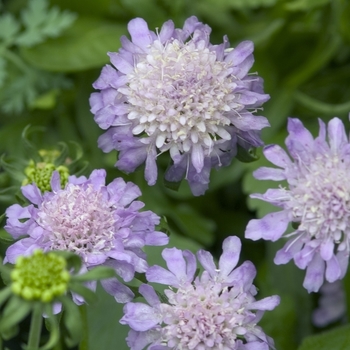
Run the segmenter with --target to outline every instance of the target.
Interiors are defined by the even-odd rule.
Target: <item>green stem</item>
[[[4,49],[3,53],[2,51],[2,56],[19,68],[23,73],[27,74],[31,71],[27,64],[16,54],[13,52],[7,49]]]
[[[339,104],[331,104],[325,103],[309,96],[297,90],[294,95],[296,101],[303,105],[305,107],[317,113],[328,115],[335,115],[342,114],[350,112],[350,102],[347,102]]]
[[[79,308],[82,324],[83,332],[83,336],[79,346],[79,350],[88,350],[88,338],[89,334],[88,329],[87,310],[86,305],[82,304],[84,305],[80,305]]]
[[[33,309],[32,315],[31,322],[29,337],[28,344],[26,350],[39,350],[39,346],[40,342],[42,325],[43,320],[42,311],[42,306],[40,303],[36,303],[36,304]]]

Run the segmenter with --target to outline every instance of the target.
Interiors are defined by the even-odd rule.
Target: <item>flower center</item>
[[[67,289],[67,284],[70,278],[70,276],[66,268],[66,262],[64,258],[52,253],[44,254],[42,250],[36,250],[33,255],[28,257],[20,256],[17,260],[14,268],[11,273],[12,285],[12,290],[15,294],[19,295],[25,299],[30,300],[39,299],[44,302],[49,302],[55,297],[64,294]]]
[[[336,155],[328,154],[318,156],[308,167],[299,164],[299,172],[304,179],[298,179],[298,183],[296,187],[291,190],[293,198],[293,214],[301,223],[298,230],[305,231],[316,238],[324,239],[330,236],[338,244],[342,237],[342,232],[350,229],[350,184],[348,179],[349,167],[345,162]]]
[[[165,316],[163,320],[166,326],[162,328],[164,341],[169,348],[184,349],[199,349],[203,350],[221,348],[234,348],[237,337],[241,334],[245,334],[244,325],[247,312],[242,305],[242,300],[244,303],[244,295],[234,295],[226,288],[222,291],[221,285],[204,285],[190,286],[185,289],[180,289],[175,293],[169,290],[165,291],[169,300],[170,305],[166,304],[162,304],[162,310]]]
[[[226,113],[239,105],[234,101],[236,96],[230,92],[236,87],[229,63],[216,60],[216,53],[205,47],[204,41],[196,43],[192,41],[182,43],[176,39],[163,45],[158,40],[152,44],[147,55],[140,56],[133,72],[128,74],[129,82],[127,87],[119,88],[119,92],[125,95],[130,106],[128,117],[134,124],[133,132],[135,135],[143,133],[150,137],[154,137],[157,146],[162,152],[174,145],[182,152],[190,149],[191,143],[199,143],[206,148],[212,147],[212,141],[218,137],[229,140],[231,135],[223,128],[231,123]]]
[[[68,184],[65,190],[58,192],[54,196],[43,201],[38,214],[38,224],[48,232],[48,239],[51,243],[51,250],[68,250],[76,253],[80,255],[90,253],[110,250],[113,246],[114,236],[116,228],[116,221],[114,214],[115,207],[106,199],[107,193],[94,189],[91,184],[86,187]]]

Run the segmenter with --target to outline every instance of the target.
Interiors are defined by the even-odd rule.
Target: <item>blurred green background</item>
[[[310,295],[301,287],[304,274],[291,264],[280,266],[273,265],[274,254],[284,243],[252,242],[244,239],[244,229],[250,219],[276,209],[263,202],[249,199],[249,193],[263,192],[276,183],[253,180],[252,171],[268,163],[262,158],[250,164],[234,160],[230,166],[219,171],[212,171],[209,191],[202,197],[194,198],[185,182],[176,193],[164,187],[161,178],[167,164],[166,157],[159,157],[160,173],[158,184],[149,188],[143,178],[143,169],[130,175],[123,174],[114,168],[116,153],[105,154],[97,148],[97,139],[102,132],[95,123],[89,109],[89,96],[93,92],[92,83],[97,79],[104,64],[108,63],[107,51],[117,52],[120,46],[119,36],[127,34],[127,22],[134,17],[143,17],[148,23],[150,29],[160,28],[164,21],[172,19],[179,28],[188,16],[194,15],[212,27],[211,43],[219,45],[226,34],[233,48],[242,40],[252,40],[255,45],[255,63],[251,72],[257,72],[265,81],[265,90],[271,97],[260,113],[269,119],[271,127],[263,131],[263,142],[283,144],[286,134],[285,126],[288,116],[299,117],[315,136],[318,131],[318,117],[326,121],[335,116],[341,117],[348,129],[348,114],[350,110],[350,2],[342,0],[86,0],[7,0],[0,2],[0,151],[7,163],[17,169],[12,172],[0,171],[0,184],[1,214],[15,200],[8,187],[21,185],[23,170],[31,156],[29,146],[21,141],[21,134],[26,126],[31,125],[32,131],[28,137],[37,148],[53,149],[62,141],[79,143],[83,152],[83,160],[88,163],[86,174],[96,168],[107,168],[109,180],[121,175],[126,180],[135,182],[141,189],[146,207],[167,218],[171,232],[171,244],[196,251],[201,246],[219,256],[223,239],[230,235],[238,235],[243,241],[242,261],[248,259],[253,261],[258,271],[256,283],[260,291],[259,298],[273,294],[281,294],[282,301],[279,307],[265,315],[262,324],[266,332],[275,339],[277,350],[295,350],[305,341],[301,349],[346,349],[350,347],[334,347],[334,339],[339,339],[339,335],[324,337],[332,340],[331,348],[325,339],[303,340],[308,336],[320,332],[311,324],[311,313],[317,304],[317,294]],[[122,307],[114,303],[111,297],[101,291],[100,303],[88,308],[90,327],[90,349],[127,349],[124,340],[127,329],[118,325]],[[149,248],[150,264],[161,263],[160,250]],[[35,126],[44,127],[40,132]]]

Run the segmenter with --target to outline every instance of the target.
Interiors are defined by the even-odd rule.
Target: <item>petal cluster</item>
[[[266,118],[251,114],[270,97],[263,93],[262,80],[259,76],[247,76],[253,64],[253,43],[249,41],[242,42],[235,48],[229,48],[229,43],[226,37],[221,45],[211,45],[209,39],[211,28],[198,21],[196,17],[191,17],[186,20],[183,29],[176,29],[172,21],[165,22],[158,33],[150,31],[146,22],[140,18],[133,19],[128,25],[131,41],[123,36],[121,40],[122,47],[117,53],[113,52],[109,53],[112,65],[106,65],[93,87],[101,91],[92,94],[90,100],[91,110],[98,125],[107,132],[99,138],[99,146],[105,153],[115,149],[119,151],[116,167],[128,173],[132,172],[139,166],[145,162],[145,177],[149,185],[154,185],[158,177],[156,159],[159,154],[169,151],[172,163],[165,175],[166,179],[171,182],[178,182],[185,178],[189,181],[192,191],[196,195],[203,194],[208,187],[210,168],[228,165],[237,152],[237,143],[246,148],[262,145],[258,131],[269,125]]]
[[[146,245],[164,245],[168,243],[168,238],[164,233],[156,231],[155,227],[159,222],[159,217],[151,211],[139,211],[145,204],[136,200],[141,194],[139,188],[131,182],[126,183],[123,179],[118,178],[105,186],[106,171],[102,170],[94,170],[89,178],[70,176],[66,185],[62,190],[58,172],[54,172],[51,181],[52,192],[42,193],[35,183],[22,187],[22,193],[32,203],[28,206],[23,207],[17,204],[11,206],[6,210],[7,220],[5,228],[15,239],[25,236],[9,247],[6,252],[5,260],[13,264],[19,255],[29,255],[36,249],[40,247],[44,252],[54,250],[62,250],[74,252],[82,258],[84,270],[100,265],[105,265],[113,267],[124,281],[130,281],[133,277],[135,272],[145,272],[148,267],[145,254],[141,249]],[[126,301],[132,297],[132,293],[126,289],[117,279],[102,281],[106,290],[115,296],[118,301]]]
[[[210,253],[202,250],[197,253],[197,257],[204,270],[200,276],[194,277],[197,267],[196,256],[189,251],[182,251],[176,248],[164,249],[162,255],[167,265],[168,269],[158,266],[152,266],[147,270],[146,275],[148,281],[162,284],[167,286],[164,292],[165,298],[159,298],[154,289],[149,285],[143,284],[139,290],[147,302],[127,303],[124,308],[124,315],[120,322],[129,325],[131,329],[127,338],[128,345],[133,350],[140,350],[146,347],[150,349],[183,349],[204,350],[211,349],[268,350],[274,343],[257,324],[265,310],[273,310],[279,303],[279,296],[268,297],[259,301],[255,301],[256,289],[252,283],[256,273],[255,267],[248,261],[236,268],[239,257],[241,246],[240,240],[236,237],[228,237],[223,244],[223,252],[217,268]]]
[[[325,279],[331,283],[344,277],[347,269],[350,247],[350,184],[348,180],[348,176],[350,169],[350,145],[342,121],[336,117],[330,120],[327,127],[320,119],[320,131],[318,136],[314,139],[311,134],[298,119],[290,118],[288,122],[289,137],[285,140],[290,156],[278,145],[272,145],[265,147],[264,152],[265,157],[279,168],[262,167],[253,174],[258,179],[263,180],[286,181],[287,187],[281,186],[277,189],[270,189],[264,194],[255,194],[251,197],[269,202],[283,209],[282,211],[268,214],[262,219],[249,221],[246,231],[246,237],[255,240],[262,238],[268,240],[276,241],[284,234],[290,221],[295,223],[299,226],[293,233],[286,235],[288,241],[275,257],[275,264],[284,264],[292,259],[299,268],[307,270],[303,286],[309,291],[318,291]]]

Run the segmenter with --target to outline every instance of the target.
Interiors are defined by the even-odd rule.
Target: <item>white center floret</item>
[[[317,157],[307,166],[299,164],[299,178],[296,187],[291,189],[293,210],[293,215],[300,222],[299,231],[305,231],[312,237],[323,239],[330,239],[336,243],[340,243],[342,239],[342,231],[346,234],[350,234],[350,183],[348,178],[349,168],[337,155],[331,154],[324,154]],[[342,250],[341,245],[338,249]]]
[[[230,349],[235,347],[236,340],[240,335],[244,335],[247,331],[245,327],[245,320],[247,316],[247,312],[242,304],[245,300],[244,295],[238,295],[234,292],[220,286],[206,283],[206,285],[189,286],[184,289],[180,288],[176,293],[170,290],[165,290],[170,305],[166,304],[162,304],[163,321],[165,324],[162,329],[162,337],[164,344],[170,348],[177,349],[205,350],[214,349]]]
[[[108,251],[113,247],[113,239],[115,232],[116,219],[114,217],[114,209],[112,204],[108,202],[102,192],[96,190],[90,185],[86,188],[76,185],[68,184],[65,190],[59,192],[49,199],[43,202],[38,213],[37,223],[49,233],[47,238],[51,243],[50,249],[55,250],[69,250],[81,255],[86,253]]]
[[[205,149],[211,149],[216,138],[229,140],[232,136],[223,128],[231,123],[226,114],[233,109],[239,109],[239,105],[234,100],[238,98],[231,91],[237,86],[232,75],[231,63],[216,60],[216,53],[208,49],[204,41],[196,43],[192,41],[182,43],[176,39],[163,45],[160,41],[156,40],[152,44],[147,55],[140,55],[133,72],[128,74],[128,85],[117,91],[126,96],[129,107],[128,119],[132,121],[134,126],[132,132],[136,135],[143,133],[153,139],[158,149],[165,151],[175,145],[180,152],[188,152],[192,144],[199,144]]]

